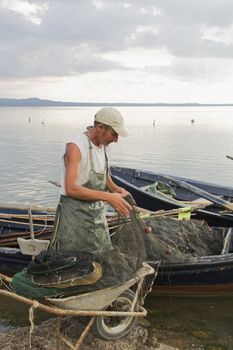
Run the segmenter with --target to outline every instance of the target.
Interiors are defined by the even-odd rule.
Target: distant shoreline
[[[233,103],[218,103],[214,104],[208,103],[144,103],[142,102],[138,103],[134,103],[128,102],[130,103],[118,102],[69,102],[48,100],[36,98],[20,99],[0,98],[0,107],[93,107],[99,106],[102,107],[114,106],[131,107],[212,107],[219,107],[233,106]]]

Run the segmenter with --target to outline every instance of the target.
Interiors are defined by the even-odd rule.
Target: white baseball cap
[[[124,120],[120,112],[113,108],[103,108],[97,112],[95,116],[95,121],[112,127],[113,130],[119,135],[124,137],[129,135],[124,126]]]

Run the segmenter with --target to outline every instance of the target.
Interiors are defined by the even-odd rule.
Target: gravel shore
[[[146,319],[140,319],[139,322],[128,335],[120,339],[113,341],[99,339],[91,330],[81,346],[81,350],[171,350],[231,350],[232,346],[221,345],[212,339],[212,333],[207,331],[196,331],[195,334],[188,334],[180,329],[178,324],[171,329],[166,328],[161,325],[151,327],[149,323]],[[34,326],[32,335],[30,340],[30,327],[15,327],[6,331],[0,332],[0,336],[1,350],[70,350],[70,347],[56,337],[56,332],[57,318],[52,318]],[[69,337],[74,345],[85,327],[80,321],[80,318],[70,318],[68,317],[62,320],[62,334]]]
[[[0,333],[1,350],[56,350],[54,349],[67,350],[71,349],[64,343],[56,338],[56,319],[52,319],[45,321],[39,325],[35,326],[31,340],[31,349],[29,339],[30,327],[19,327]],[[88,334],[81,347],[82,350],[92,350],[90,349],[101,350],[103,349],[108,350],[155,350],[153,349],[162,350],[175,350],[179,349],[164,344],[158,343],[156,337],[148,338],[148,330],[138,325],[126,336],[120,339],[113,341],[107,341],[94,337],[91,332]],[[83,329],[83,325],[76,319],[71,321],[68,317],[63,323],[62,330],[63,334],[67,335],[72,338],[73,343],[77,338]]]

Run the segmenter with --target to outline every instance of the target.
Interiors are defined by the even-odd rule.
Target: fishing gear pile
[[[51,250],[41,252],[29,265],[26,269],[14,275],[12,285],[16,293],[24,296],[30,298],[42,299],[46,297],[65,297],[77,294],[85,293],[110,287],[116,286],[129,280],[136,271],[141,267],[143,262],[146,261],[146,252],[143,237],[144,227],[136,212],[132,211],[130,218],[126,218],[118,216],[115,221],[116,231],[112,232],[113,238],[112,242],[113,249],[101,252],[87,253],[86,252],[58,251]]]
[[[150,226],[152,230],[151,234],[144,235],[144,242],[148,260],[157,260],[174,262],[180,262],[191,261],[196,258],[204,256],[208,256],[221,254],[221,252],[223,245],[223,229],[219,228],[210,228],[205,221],[195,221],[197,220],[182,221],[169,217],[152,217],[146,220],[146,225]]]
[[[113,249],[102,252],[93,252],[92,254],[84,252],[58,251],[49,250],[41,253],[29,264],[28,268],[14,276],[12,284],[16,292],[29,298],[64,297],[93,291],[118,285],[127,281],[142,265],[144,261],[184,262],[203,256],[220,254],[223,246],[223,232],[219,230],[212,230],[205,222],[192,220],[188,221],[179,221],[175,218],[148,216],[143,220],[134,203],[133,199],[129,196],[128,200],[133,206],[129,219],[118,215],[113,220],[114,224],[110,230]]]

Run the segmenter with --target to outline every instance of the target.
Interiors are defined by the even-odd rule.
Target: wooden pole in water
[[[226,155],[227,158],[233,160],[233,156]]]
[[[28,211],[29,218],[30,230],[31,237],[32,239],[36,238],[34,236],[34,231],[32,217],[31,209],[29,206]]]

